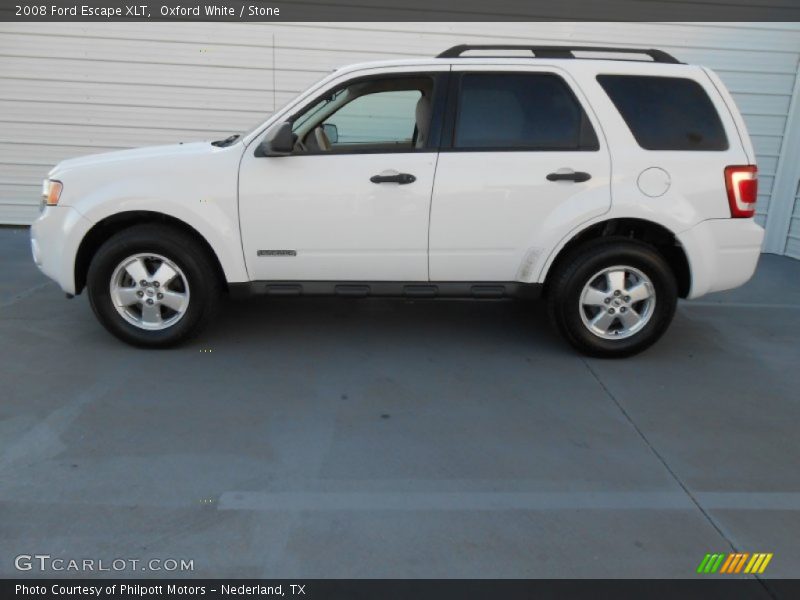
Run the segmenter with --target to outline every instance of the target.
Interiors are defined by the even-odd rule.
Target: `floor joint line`
[[[701,504],[654,446],[611,391],[605,384],[597,373],[591,366],[587,360],[582,358],[584,364],[605,393],[612,401],[650,450],[705,518],[727,543],[734,552],[739,552],[738,548]],[[770,589],[765,580],[757,575],[753,575],[767,594],[774,600],[779,600],[777,595]]]

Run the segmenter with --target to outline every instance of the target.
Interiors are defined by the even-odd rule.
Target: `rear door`
[[[501,72],[480,66],[455,65],[451,79],[448,112],[437,169],[432,202],[429,247],[430,278],[435,281],[531,281],[546,253],[545,235],[556,223],[583,222],[610,209],[610,156],[599,127],[575,83],[561,69],[542,67],[509,67]]]

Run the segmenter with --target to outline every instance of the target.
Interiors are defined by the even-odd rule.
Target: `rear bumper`
[[[702,222],[677,236],[687,255],[691,272],[691,285],[688,299],[696,298],[709,293],[738,287],[748,281],[752,276],[757,266],[765,231],[751,219],[710,219]]]
[[[32,255],[35,262],[43,273],[57,282],[65,293],[75,294],[75,261],[80,242],[91,227],[91,223],[73,208],[67,207],[54,206],[45,208],[39,218],[35,220],[30,229]]]

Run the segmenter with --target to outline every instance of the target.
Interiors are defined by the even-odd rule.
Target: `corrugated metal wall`
[[[365,60],[432,55],[453,44],[467,42],[599,43],[664,48],[682,60],[712,66],[729,87],[745,117],[757,151],[760,170],[759,221],[764,223],[771,202],[794,202],[792,197],[771,198],[800,60],[800,23],[743,24],[479,23],[318,23],[296,24],[256,23],[0,23],[0,223],[29,223],[37,213],[41,178],[56,161],[73,156],[135,146],[214,138],[249,128],[334,67]],[[798,177],[799,166],[782,161],[783,177]]]
[[[789,226],[786,243],[785,252],[788,255],[800,259],[800,182],[798,182],[798,186],[795,193],[794,206]]]
[[[800,259],[800,73],[795,85],[793,102],[781,150],[781,160],[778,167],[780,176],[776,181],[774,196],[788,199],[793,197],[793,203],[775,203],[768,222],[768,234],[772,234],[772,240],[767,240],[766,250],[783,254]]]

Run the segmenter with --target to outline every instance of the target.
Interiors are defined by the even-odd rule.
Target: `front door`
[[[290,118],[296,138],[295,150],[290,156],[258,157],[251,146],[242,160],[240,174],[240,213],[244,255],[251,280],[356,281],[428,281],[427,247],[430,205],[437,155],[431,120],[434,95],[439,92],[434,75],[406,74],[358,78],[328,91]]]

